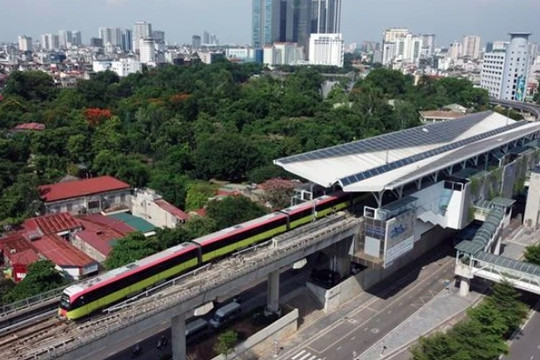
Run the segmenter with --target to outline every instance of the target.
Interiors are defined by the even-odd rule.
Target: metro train
[[[312,201],[304,203],[282,210],[274,212],[264,216],[193,240],[170,248],[135,262],[97,276],[66,288],[61,297],[59,315],[69,319],[79,319],[107,306],[147,289],[162,281],[176,277],[190,270],[216,259],[221,258],[239,250],[268,239],[335,212],[349,208],[357,203],[362,197],[340,192],[329,195],[324,195]]]

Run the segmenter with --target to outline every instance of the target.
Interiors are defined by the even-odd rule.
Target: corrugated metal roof
[[[157,227],[143,219],[132,215],[127,213],[121,213],[117,214],[113,214],[108,217],[114,218],[123,222],[129,226],[143,233],[154,231]]]
[[[524,262],[511,259],[503,256],[495,255],[485,252],[481,252],[474,256],[479,260],[491,263],[499,266],[518,271],[530,274],[537,276],[540,276],[540,266],[529,263]]]
[[[48,202],[63,200],[80,197],[118,190],[129,189],[130,185],[110,176],[103,176],[99,177],[75,181],[53,184],[43,185],[38,188],[41,197],[43,201]]]

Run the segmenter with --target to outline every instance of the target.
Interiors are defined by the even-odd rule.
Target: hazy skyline
[[[169,43],[190,43],[192,34],[201,34],[204,30],[217,35],[221,44],[249,44],[251,40],[251,0],[0,0],[0,8],[3,16],[0,22],[0,41],[16,41],[18,35],[28,35],[36,38],[43,33],[56,33],[59,29],[81,30],[84,42],[88,42],[89,38],[98,36],[98,27],[109,27],[132,28],[134,21],[145,20],[151,22],[154,30],[164,30]],[[368,40],[381,42],[383,30],[392,27],[407,27],[414,33],[433,33],[437,35],[437,46],[446,45],[455,40],[461,40],[464,35],[473,34],[482,36],[482,42],[509,39],[508,32],[515,31],[533,32],[532,41],[540,40],[540,28],[537,21],[540,17],[540,0],[343,0],[342,31],[347,44]]]

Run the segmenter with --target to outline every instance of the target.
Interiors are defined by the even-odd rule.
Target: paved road
[[[405,272],[401,272],[400,277],[383,289],[381,293],[367,294],[364,302],[354,302],[359,305],[352,309],[332,325],[320,328],[311,336],[307,335],[304,342],[283,354],[278,358],[285,360],[352,359],[354,355],[360,355],[379,341],[389,332],[412,315],[445,288],[445,282],[453,278],[453,271],[454,257],[447,256],[426,264],[420,269],[410,268]],[[404,282],[405,286],[399,286]]]
[[[154,328],[149,329],[134,335],[133,339],[128,342],[117,344],[114,349],[108,348],[101,351],[93,355],[93,359],[124,360],[137,358],[142,359],[159,359],[166,354],[171,354],[170,344],[159,351],[156,346],[160,336],[164,335],[167,339],[171,340],[170,323],[171,322],[167,321]],[[251,284],[238,291],[244,290],[239,296],[241,300],[243,311],[247,312],[266,303],[266,281],[261,281],[256,284]],[[280,283],[280,296],[282,297],[303,286],[311,272],[311,267],[307,266],[300,271],[289,270],[281,274]],[[141,355],[137,357],[133,356],[131,342],[138,341],[143,351]],[[229,295],[231,296],[236,295],[237,291]],[[219,300],[225,300],[225,297]]]
[[[526,325],[516,337],[511,346],[509,354],[502,359],[506,360],[540,360],[540,338],[538,335],[538,329],[540,329],[540,314],[537,306],[535,311],[530,319],[526,324]]]

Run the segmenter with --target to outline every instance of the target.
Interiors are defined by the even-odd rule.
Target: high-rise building
[[[404,28],[391,28],[384,31],[383,36],[383,45],[382,64],[386,66],[391,64],[397,59],[401,57],[402,58],[410,53],[410,45],[412,38],[412,34],[408,29]]]
[[[133,49],[134,53],[139,51],[139,47],[141,43],[140,39],[146,39],[151,38],[152,34],[151,24],[145,21],[139,21],[141,22],[137,22],[134,24],[133,33]]]
[[[487,90],[492,97],[503,100],[524,101],[525,97],[530,64],[530,49],[528,40],[530,33],[510,33],[511,39],[506,49],[493,49],[493,52],[485,52],[481,76],[481,87]]]
[[[42,49],[49,51],[56,50],[54,49],[59,49],[59,39],[58,35],[49,33],[41,36],[41,45]]]
[[[480,36],[474,35],[468,35],[463,38],[463,55],[464,57],[468,57],[472,59],[478,59],[480,56],[481,43],[481,39]]]
[[[312,20],[311,33],[330,33],[328,34],[340,33],[341,29],[341,14],[342,0],[312,0],[311,8],[312,10]]]
[[[277,21],[279,17],[279,13],[277,12],[278,6],[281,2],[281,0],[252,0],[252,44],[254,48],[262,48],[266,45],[271,45],[274,41],[276,36],[274,34]],[[203,38],[203,43],[205,42]]]
[[[139,49],[140,55],[140,62],[144,64],[155,63],[156,61],[155,44],[153,39],[151,38],[142,38],[144,39],[140,39]]]
[[[90,41],[90,46],[92,47],[96,47],[100,48],[104,46],[103,41],[101,38],[91,38]]]
[[[338,33],[336,34],[311,34],[310,38],[309,55],[309,63],[315,65],[325,65],[343,67],[344,63],[344,43],[342,34]]]
[[[192,38],[192,47],[195,49],[200,49],[201,47],[201,37],[198,35],[193,35]]]
[[[435,48],[435,34],[423,34],[422,37],[422,42],[423,46],[422,47],[423,57],[426,58],[430,57],[433,55]]]
[[[99,39],[100,37],[103,41],[104,46],[105,45],[109,43],[114,47],[121,47],[122,45],[122,32],[120,28],[99,27]]]
[[[165,33],[164,31],[154,30],[156,31],[152,31],[152,37],[155,43],[165,43]]]
[[[273,22],[277,27],[274,26],[273,32],[275,36],[274,41],[281,42],[295,42],[307,49],[309,45],[309,38],[311,33],[312,15],[312,0],[275,0],[279,2],[279,14],[278,21]]]
[[[75,46],[81,46],[82,44],[82,36],[80,31],[76,30],[72,32],[72,45]]]
[[[206,31],[204,31],[203,34],[203,44],[206,45],[210,44],[210,33]]]
[[[59,44],[59,48],[63,49],[67,49],[72,43],[72,32],[68,30],[59,30],[58,32]]]
[[[487,42],[486,45],[485,50],[486,54],[488,52],[492,52],[493,50],[493,42]]]
[[[132,51],[133,51],[133,34],[132,30],[128,29],[125,29],[122,35],[122,49],[127,52]]]
[[[405,28],[391,28],[386,30],[383,34],[383,42],[387,43],[390,42],[396,42],[397,39],[404,37],[411,32],[407,29]]]
[[[216,34],[211,34],[210,36],[210,40],[209,45],[214,46],[215,46],[219,45],[219,41]]]
[[[448,55],[451,59],[457,59],[461,57],[463,53],[463,45],[462,43],[458,41],[453,41],[455,42],[451,43]]]
[[[22,36],[18,36],[18,47],[20,51],[33,51],[33,38],[25,35],[20,35]]]

